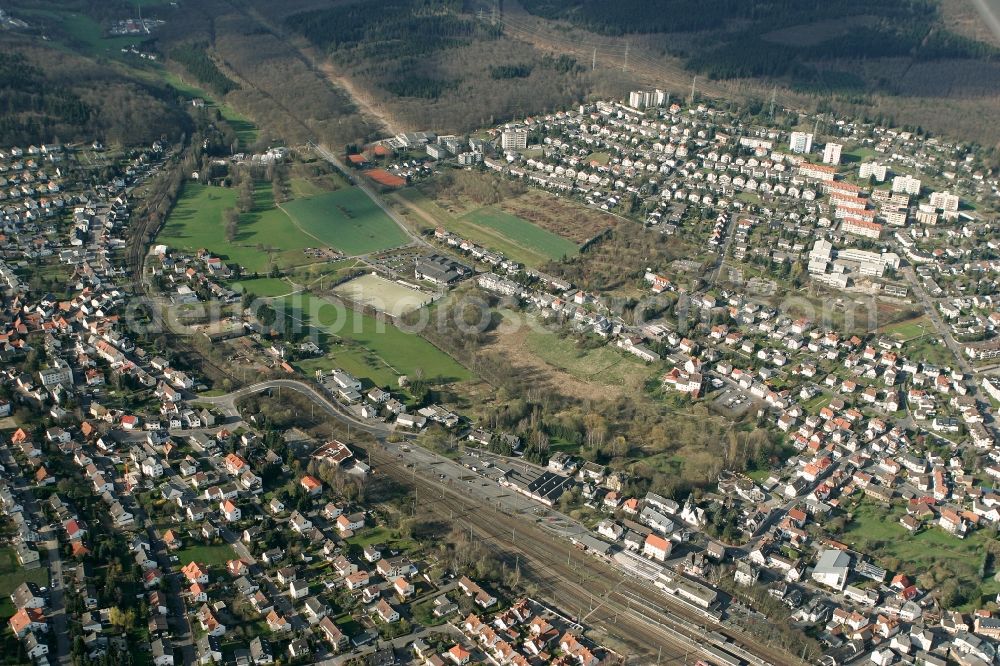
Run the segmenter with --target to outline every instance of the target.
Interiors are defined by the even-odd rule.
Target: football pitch
[[[374,274],[366,274],[346,282],[336,287],[333,291],[339,295],[393,316],[398,316],[419,308],[432,300],[431,295],[395,282]]]
[[[344,188],[336,191],[302,199],[297,199],[282,205],[282,209],[292,218],[301,229],[321,242],[348,255],[359,255],[391,249],[405,244],[409,238],[365,193],[356,188]]]
[[[500,210],[492,205],[471,211],[457,218],[445,218],[443,223],[446,228],[462,237],[482,245],[490,249],[502,252],[507,258],[531,266],[538,266],[548,261],[576,255],[580,249],[571,241],[539,227],[523,219]]]

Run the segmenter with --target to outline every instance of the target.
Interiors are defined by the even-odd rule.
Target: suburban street
[[[39,539],[36,545],[46,550],[49,573],[49,594],[47,615],[53,621],[53,629],[57,638],[55,660],[62,666],[71,665],[71,648],[67,626],[68,620],[66,612],[64,593],[65,581],[58,537],[61,526],[57,524],[51,525],[47,522],[44,511],[32,491],[30,486],[22,482],[14,486],[21,492],[24,499],[24,507],[34,522]],[[5,450],[3,464],[9,468],[13,468],[17,465],[10,453]]]

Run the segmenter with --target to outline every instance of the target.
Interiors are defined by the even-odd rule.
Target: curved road
[[[265,391],[283,388],[296,391],[306,395],[328,415],[371,435],[378,440],[383,440],[395,432],[395,428],[384,423],[362,420],[352,414],[340,404],[332,400],[322,392],[306,382],[290,379],[271,379],[251,385],[221,396],[197,396],[197,402],[209,404],[217,407],[230,416],[239,416],[236,403],[239,399]],[[399,435],[406,437],[414,437],[415,433],[400,432]]]

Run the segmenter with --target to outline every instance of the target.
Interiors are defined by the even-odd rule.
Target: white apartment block
[[[638,110],[649,108],[662,107],[666,105],[670,95],[663,90],[657,89],[650,91],[645,91],[639,90],[630,92],[629,97],[628,106]]]
[[[523,128],[504,129],[501,135],[501,148],[504,150],[523,150],[527,148],[528,134],[528,130]]]
[[[945,191],[943,192],[933,192],[930,196],[930,203],[931,207],[945,211],[949,211],[953,212],[958,210],[959,206],[959,196]]]
[[[874,162],[864,162],[859,169],[859,177],[862,179],[866,179],[872,177],[878,182],[880,183],[885,181],[888,175],[888,167]]]
[[[898,209],[896,210],[884,209],[880,212],[882,216],[889,225],[896,226],[905,226],[908,215],[906,209]]]
[[[892,183],[892,192],[903,192],[910,195],[919,195],[921,187],[921,181],[909,175],[902,176],[894,176]]]
[[[813,137],[813,133],[796,132],[792,132],[790,138],[789,144],[790,150],[794,153],[805,154],[810,152],[812,147]]]
[[[840,164],[841,158],[841,154],[843,146],[841,144],[833,143],[827,143],[824,148],[822,163],[835,166]]]

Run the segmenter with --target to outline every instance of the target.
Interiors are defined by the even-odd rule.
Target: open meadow
[[[297,363],[299,369],[308,374],[320,369],[342,368],[379,386],[395,386],[399,375],[415,376],[422,373],[424,377],[446,382],[461,381],[472,379],[471,373],[455,360],[415,333],[406,332],[387,322],[355,311],[338,302],[309,295],[291,297],[284,302],[290,307],[301,310],[303,322],[328,338],[324,355]]]
[[[852,520],[846,524],[842,540],[850,546],[873,555],[877,563],[889,570],[909,574],[925,590],[932,581],[935,587],[953,579],[957,582],[962,590],[967,604],[966,611],[980,608],[982,603],[995,598],[1000,589],[1000,582],[994,578],[995,565],[984,567],[983,576],[979,571],[984,561],[993,562],[985,543],[990,538],[985,530],[978,530],[964,540],[949,534],[932,523],[928,523],[914,536],[897,522],[906,512],[899,506],[888,509],[868,501],[863,500],[844,507],[852,514]]]
[[[272,265],[283,268],[309,262],[303,250],[317,245],[316,240],[303,233],[282,210],[274,206],[270,184],[263,183],[256,186],[254,209],[241,216],[236,235],[232,241],[226,238],[222,212],[237,205],[235,189],[187,183],[157,239],[158,243],[190,252],[203,248],[216,254],[228,262],[238,263],[248,272],[267,272]]]
[[[488,206],[473,211],[459,218],[459,222],[471,225],[488,235],[498,234],[510,242],[526,250],[532,250],[541,254],[550,259],[556,260],[577,254],[578,246],[571,241],[537,226],[521,218],[506,212],[495,206]]]
[[[457,215],[446,208],[448,203],[436,201],[415,188],[407,188],[396,195],[395,200],[403,206],[407,217],[417,230],[426,230],[441,226],[449,231],[494,251],[502,252],[507,258],[535,268],[551,260],[576,255],[579,250],[575,243],[492,206],[479,208]]]
[[[256,125],[245,116],[238,112],[225,102],[220,102],[213,93],[208,92],[197,84],[190,82],[188,78],[163,68],[162,75],[164,80],[181,95],[190,99],[203,99],[206,103],[206,109],[217,109],[222,117],[234,131],[242,147],[247,148],[256,143],[259,134]]]
[[[180,550],[176,552],[180,564],[184,565],[194,561],[201,565],[213,567],[221,567],[225,566],[226,562],[236,558],[236,554],[232,547],[228,545],[193,545]]]
[[[283,210],[308,234],[321,243],[337,249],[349,255],[359,255],[382,251],[403,245],[408,241],[407,236],[364,192],[355,188],[344,188],[339,190],[311,197],[294,200],[282,206]]]

